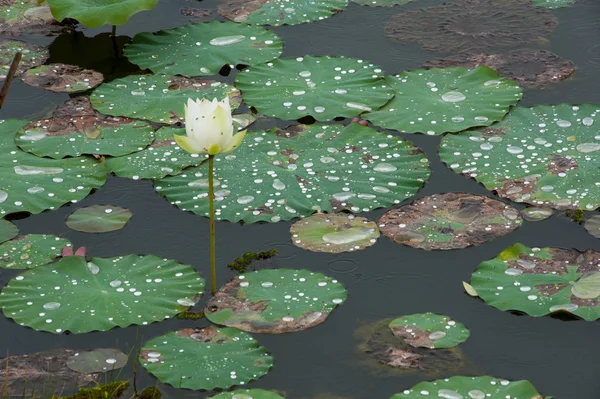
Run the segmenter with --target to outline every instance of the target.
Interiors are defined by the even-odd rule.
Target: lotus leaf
[[[544,220],[548,218],[553,215],[554,211],[549,208],[528,207],[521,210],[521,214],[525,220],[532,221],[539,221]]]
[[[0,121],[0,215],[24,211],[34,213],[39,213],[47,209],[55,209],[68,202],[75,202],[86,197],[91,190],[102,186],[107,178],[103,165],[90,157],[81,157],[58,160],[37,157],[19,150],[14,143],[16,132],[27,123],[26,121],[10,120]]]
[[[140,361],[145,368],[162,382],[178,388],[201,390],[211,390],[217,388],[226,389],[232,386],[245,384],[266,374],[272,366],[274,360],[261,345],[249,334],[234,328],[218,328],[214,326],[209,326],[202,328],[186,328],[175,332],[171,332],[148,341],[141,350]]]
[[[0,267],[10,269],[27,269],[43,265],[50,262],[61,255],[61,249],[65,247],[71,247],[71,243],[67,240],[53,235],[29,234],[31,235],[20,236],[10,241],[0,244]]]
[[[114,258],[93,258],[89,261],[80,256],[67,256],[54,263],[30,269],[10,280],[0,293],[0,302],[4,315],[18,323],[40,331],[82,333],[93,331],[104,331],[116,327],[125,327],[131,325],[142,325],[172,317],[180,311],[181,306],[193,306],[204,289],[204,281],[191,267],[150,255],[144,256],[128,255]]]
[[[67,227],[80,232],[99,233],[108,232],[118,230],[124,227],[132,216],[132,212],[130,210],[116,206],[108,205],[92,205],[87,207],[78,209],[69,216],[66,221]]]
[[[321,0],[317,1],[309,0],[288,0],[284,2],[277,0],[221,0],[221,4],[218,8],[219,14],[235,22],[241,22],[249,24],[270,25],[274,26],[287,25],[293,25],[315,21],[323,20],[331,16],[344,10],[348,5],[348,0]]]
[[[101,84],[104,79],[102,73],[72,65],[62,64],[49,64],[40,66],[27,70],[22,76],[23,80],[31,86],[40,87],[53,92],[61,92],[74,93],[88,90]]]
[[[156,73],[166,73],[174,75],[195,76],[216,75],[224,65],[252,65],[272,60],[282,54],[283,43],[275,33],[260,27],[230,22],[211,21],[206,23],[190,24],[156,33],[145,32],[136,35],[131,43],[125,48],[124,53],[131,62],[137,64],[143,69],[149,69]]]
[[[421,347],[433,349],[442,348],[452,348],[466,341],[470,334],[469,330],[459,323],[447,316],[429,313],[404,316],[393,320],[388,324],[394,335],[400,338],[405,342],[414,347]]]
[[[12,223],[11,222],[4,219],[0,219],[0,243],[3,242],[7,241],[17,236],[19,230],[18,230],[17,226]]]
[[[320,121],[327,121],[339,117],[354,117],[366,111],[379,108],[395,95],[393,90],[383,79],[383,70],[365,61],[353,58],[324,56],[320,57],[307,56],[295,58],[277,59],[268,63],[247,68],[237,75],[235,84],[243,93],[245,103],[256,108],[260,113],[286,120],[295,120],[309,115]]]
[[[416,399],[434,397],[453,399],[463,398],[482,399],[503,399],[507,398],[516,399],[552,399],[552,397],[540,395],[529,381],[524,380],[518,381],[510,381],[487,376],[475,377],[471,377],[455,376],[450,378],[442,379],[429,382],[421,382],[411,388],[395,395],[390,399]]]
[[[413,1],[415,0],[351,0],[355,3],[360,4],[358,5],[375,6],[388,6],[403,5]]]
[[[379,110],[367,113],[363,117],[378,126],[389,129],[394,129],[408,133],[424,133],[431,135],[461,131],[474,126],[487,126],[502,119],[509,109],[521,99],[522,91],[516,82],[501,77],[498,73],[487,67],[479,67],[472,70],[460,67],[424,70],[420,69],[386,77],[386,82],[396,90],[396,95],[392,100]]]
[[[600,138],[598,134],[596,116],[600,111],[600,106],[590,104],[576,106],[563,104],[554,106],[541,105],[530,108],[518,107],[512,110],[504,120],[488,128],[464,131],[459,134],[444,136],[440,148],[440,158],[455,171],[474,178],[490,190],[494,190],[502,197],[518,202],[523,202],[540,207],[592,210],[600,207],[600,183],[598,171],[600,164]]]
[[[123,78],[117,79],[101,85],[92,93],[90,98],[93,107],[100,112],[107,115],[116,115],[149,120],[155,122],[172,124],[184,122],[184,106],[188,98],[217,98],[221,99],[227,96],[230,98],[232,109],[237,108],[241,101],[240,91],[224,83],[202,78],[187,78],[179,76],[153,75],[133,75]]]
[[[128,360],[128,356],[117,349],[108,349],[100,348],[89,351],[83,351],[74,353],[67,359],[66,364],[72,370],[81,373],[96,373],[109,371],[119,369],[125,366]]]
[[[567,312],[588,320],[600,319],[600,266],[600,253],[593,250],[582,252],[574,249],[546,248],[529,248],[521,244],[516,244],[502,251],[496,258],[481,263],[471,277],[471,284],[481,298],[488,304],[502,310],[517,310],[536,317],[556,312]]]
[[[290,231],[294,245],[311,251],[320,252],[338,253],[363,249],[374,244],[379,236],[379,231],[376,223],[368,220],[362,217],[358,217],[342,213],[336,214],[316,214],[298,221],[291,226]]]
[[[50,34],[59,33],[70,30],[73,26],[70,24],[59,24],[54,18],[48,6],[38,6],[38,0],[3,0],[0,3],[0,34],[10,34],[14,35],[29,34]]]
[[[24,72],[28,69],[38,66],[44,63],[49,56],[49,52],[46,48],[17,40],[4,39],[0,41],[0,79],[5,79],[15,54],[20,51],[23,54],[17,70],[17,75]]]
[[[66,18],[74,19],[87,27],[96,28],[106,24],[111,25],[121,25],[126,23],[133,14],[143,11],[152,9],[157,4],[158,0],[87,0],[83,1],[79,0],[47,0],[53,15],[59,22]]]
[[[249,132],[239,148],[233,153],[215,158],[216,200],[216,218],[237,222],[241,220],[249,223],[261,221],[275,222],[310,215],[316,211],[328,212],[346,210],[354,212],[366,211],[395,204],[414,194],[429,176],[428,161],[422,153],[408,142],[357,124],[346,125],[309,125],[295,125],[285,129],[273,129],[269,131]],[[186,169],[182,174],[156,181],[155,189],[172,203],[184,210],[207,216],[209,211],[207,171],[207,164],[198,167]]]
[[[551,8],[556,8],[567,7],[573,5],[575,2],[575,0],[531,0],[531,3],[535,6],[540,7]]]
[[[239,389],[229,392],[223,392],[208,398],[212,399],[286,399],[275,392],[259,389]]]
[[[597,238],[600,238],[600,216],[596,215],[595,215],[586,220],[584,227],[590,234]]]
[[[238,328],[245,331],[265,333],[282,333],[300,331],[322,323],[334,309],[346,300],[346,291],[341,283],[320,273],[305,270],[283,269],[264,269],[237,276],[223,286],[209,301],[205,309],[205,316],[214,323]]]

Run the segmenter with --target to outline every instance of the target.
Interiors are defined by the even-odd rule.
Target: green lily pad
[[[587,231],[592,235],[597,238],[600,238],[600,216],[596,215],[595,215],[586,220],[584,226]]]
[[[0,121],[0,215],[24,211],[36,214],[48,209],[55,209],[68,202],[76,202],[86,197],[91,190],[102,186],[107,178],[103,165],[93,158],[89,157],[81,157],[58,160],[38,157],[19,150],[14,143],[16,132],[27,123],[27,121],[11,120]]]
[[[56,34],[73,29],[73,24],[60,24],[56,21],[47,5],[38,6],[38,0],[3,0],[0,4],[0,34],[9,34],[13,35],[30,34]]]
[[[421,347],[433,349],[440,348],[452,348],[466,341],[471,333],[460,323],[458,323],[447,316],[429,313],[404,316],[393,320],[388,324],[394,335],[400,338],[413,347]]]
[[[71,229],[82,232],[95,233],[100,233],[118,230],[124,227],[132,216],[132,212],[130,210],[116,206],[108,205],[92,205],[87,207],[78,209],[69,216],[66,221],[66,225]]]
[[[368,220],[366,218],[340,213],[338,214],[316,214],[298,221],[291,226],[290,231],[294,245],[311,251],[320,252],[338,253],[359,250],[373,245],[376,241],[380,234],[376,223]]]
[[[215,98],[222,99],[229,96],[232,109],[236,109],[241,102],[240,91],[231,86],[220,82],[202,78],[187,78],[179,76],[153,75],[132,75],[102,84],[91,94],[90,99],[93,107],[100,112],[107,115],[114,115],[149,120],[155,122],[173,124],[185,121],[184,106],[188,98]]]
[[[358,5],[373,6],[391,6],[409,4],[407,3],[411,2],[415,0],[351,0],[355,3],[360,4]]]
[[[4,39],[0,41],[0,79],[5,79],[16,52],[22,52],[22,57],[17,69],[17,76],[29,69],[43,64],[49,57],[49,51],[47,48],[27,43],[19,40]]]
[[[158,0],[87,0],[83,1],[79,0],[46,0],[50,7],[54,16],[59,22],[66,18],[74,19],[88,27],[97,28],[103,25],[121,25],[126,23],[132,15],[145,10],[151,10],[157,4]]]
[[[550,9],[557,8],[568,7],[574,4],[575,4],[575,0],[531,0],[532,5],[539,7],[550,8]]]
[[[365,61],[353,58],[324,56],[320,57],[307,56],[295,58],[277,59],[269,63],[250,67],[240,72],[236,77],[235,86],[243,92],[245,104],[256,108],[262,114],[286,120],[294,120],[307,116],[311,116],[320,121],[327,121],[339,117],[355,117],[363,112],[379,108],[394,96],[394,91],[383,78],[383,71],[376,66]]]
[[[125,366],[128,360],[128,356],[117,349],[110,349],[101,348],[93,350],[73,353],[67,360],[66,363],[71,370],[81,373],[99,373],[119,369]]]
[[[467,131],[454,135],[447,135],[441,140],[440,158],[455,171],[474,178],[488,189],[496,191],[500,196],[518,202],[523,202],[540,207],[549,207],[559,209],[573,209],[592,210],[600,207],[600,183],[597,172],[600,166],[600,136],[598,132],[596,116],[600,111],[600,106],[589,104],[577,106],[561,104],[552,106],[541,105],[530,108],[517,107],[510,112],[504,120],[488,128]]]
[[[329,212],[347,210],[354,212],[368,211],[376,208],[391,206],[414,194],[429,177],[428,161],[422,153],[408,142],[357,124],[346,125],[309,125],[295,125],[285,129],[273,129],[269,131],[249,132],[239,148],[234,153],[215,157],[216,201],[216,218],[237,222],[241,220],[248,223],[261,221],[276,222],[302,216],[308,216],[316,211]],[[197,214],[208,216],[209,212],[207,173],[208,164],[187,169],[181,174],[156,181],[155,189],[172,203],[184,210],[190,210]]]
[[[552,216],[554,212],[553,210],[549,208],[528,207],[521,210],[521,214],[525,220],[532,221],[539,221],[544,220]]]
[[[567,312],[588,320],[600,319],[600,270],[598,266],[600,262],[600,253],[593,250],[582,252],[575,249],[545,248],[529,248],[521,244],[515,244],[502,252],[495,258],[481,263],[471,277],[471,285],[486,303],[501,310],[517,310],[536,317],[556,312]]]
[[[529,381],[524,380],[518,381],[510,381],[487,376],[475,377],[454,376],[449,378],[437,380],[429,382],[421,382],[411,388],[401,393],[396,394],[390,399],[417,399],[435,397],[453,399],[463,398],[482,399],[503,399],[507,398],[522,399],[552,399],[552,397],[540,395]]]
[[[238,328],[245,331],[264,333],[282,333],[299,331],[321,324],[334,309],[346,300],[346,291],[341,283],[320,273],[305,270],[283,269],[264,269],[237,276],[223,286],[209,301],[205,309],[205,315],[212,323]]]
[[[204,289],[204,280],[189,266],[152,255],[141,256],[128,255],[114,258],[93,258],[88,262],[82,256],[68,256],[54,263],[28,270],[10,280],[0,293],[0,302],[4,315],[19,324],[41,331],[83,333],[93,331],[104,331],[116,327],[125,327],[131,325],[142,325],[172,317],[180,311],[181,306],[193,306]]]
[[[222,0],[218,8],[218,13],[222,16],[236,22],[252,24],[278,26],[283,25],[293,25],[323,20],[328,18],[344,10],[348,5],[348,0],[320,0],[316,2],[311,0],[287,0],[284,4],[279,0]]]
[[[411,203],[389,211],[377,221],[382,234],[396,242],[427,250],[444,250],[459,249],[474,245],[478,245],[511,232],[521,225],[522,219],[518,211],[514,208],[504,203],[484,196],[462,193],[448,193],[444,194],[435,194],[418,199]]]
[[[0,242],[4,242],[9,240],[13,238],[17,235],[19,231],[16,225],[4,219],[0,219]],[[1,191],[0,194],[1,196]]]
[[[264,347],[260,346],[254,338],[245,332],[232,328],[218,328],[214,326],[194,329],[188,328],[166,334],[155,338],[145,343],[140,354],[140,362],[150,373],[154,375],[162,382],[178,388],[201,390],[211,390],[217,388],[226,389],[232,386],[245,384],[267,374],[273,364],[273,360]]]
[[[429,135],[437,135],[447,132],[458,132],[474,126],[487,126],[502,119],[512,106],[522,98],[522,90],[516,82],[501,77],[498,73],[487,67],[479,67],[474,69],[456,68],[431,69],[427,70],[420,69],[407,72],[401,72],[397,75],[387,77],[386,82],[396,90],[396,96],[381,109],[368,113],[362,116],[377,126],[407,133],[425,133]]]
[[[97,114],[91,107],[89,100],[85,97],[77,97],[58,107],[50,118],[32,122],[19,130],[15,139],[16,144],[23,150],[34,154],[40,157],[46,157],[58,159],[70,156],[78,156],[86,154],[119,156],[142,150],[154,140],[154,129],[147,123],[127,118],[111,117]]]
[[[208,397],[211,399],[286,399],[275,392],[259,389],[239,389],[229,392],[223,392],[213,396]]]
[[[95,87],[102,83],[104,79],[101,73],[91,70],[82,68],[78,66],[63,64],[48,64],[29,69],[22,76],[23,80],[28,84],[35,87],[39,87],[50,91],[57,92],[75,93],[85,91]]]
[[[283,43],[275,33],[260,27],[230,22],[211,21],[206,23],[190,24],[156,33],[143,32],[136,35],[131,43],[125,48],[124,53],[130,62],[138,65],[143,69],[149,69],[156,73],[166,73],[174,75],[195,76],[216,75],[224,65],[253,65],[269,61],[280,56],[282,52]]]
[[[31,235],[20,236],[10,241],[0,244],[0,267],[8,269],[27,269],[47,264],[61,255],[61,249],[65,247],[71,247],[71,243],[67,240],[53,235],[29,234]]]

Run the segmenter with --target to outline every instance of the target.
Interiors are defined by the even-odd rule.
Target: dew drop
[[[89,262],[88,261],[87,266],[89,270],[93,275],[97,275],[98,274],[100,270],[98,266],[91,262]]]
[[[555,123],[560,127],[564,127],[562,128],[570,127],[572,123],[566,120],[559,120]]]
[[[5,191],[4,190],[0,190],[0,203],[2,203],[6,201],[8,197],[8,193]]]
[[[445,337],[446,335],[446,333],[442,331],[436,331],[430,334],[429,335],[429,339],[430,339],[434,341],[439,340]]]
[[[585,153],[594,152],[600,150],[600,144],[598,143],[583,143],[578,145],[577,144],[576,150],[580,152]]]
[[[464,121],[464,117],[460,116],[455,116],[451,118],[452,121],[457,123],[462,122]]]
[[[585,117],[587,118],[583,118],[582,123],[586,126],[592,126],[594,122],[594,119],[589,117]]]
[[[214,46],[225,46],[235,44],[245,40],[246,37],[243,35],[235,35],[233,36],[227,36],[219,37],[212,39],[209,43]]]
[[[485,393],[479,390],[472,390],[468,392],[469,397],[472,399],[485,399],[486,397]]]
[[[373,170],[379,172],[393,172],[397,170],[397,167],[393,165],[385,163],[380,163],[374,167]]]
[[[451,91],[441,95],[442,100],[446,102],[453,103],[464,101],[466,97],[463,93],[456,91]]]
[[[523,150],[521,147],[513,146],[508,146],[506,151],[512,154],[519,154],[523,152]]]
[[[113,358],[109,358],[104,361],[108,364],[114,364],[118,361],[117,360]]]
[[[463,396],[457,392],[453,390],[445,389],[440,389],[438,392],[438,396],[439,398],[448,399],[463,399]]]
[[[245,195],[247,196],[242,196],[237,199],[237,203],[240,204],[247,204],[253,201],[254,199],[254,197],[250,195]]]
[[[43,307],[44,309],[49,310],[54,310],[58,309],[61,305],[60,303],[56,302],[49,302],[43,305]]]
[[[567,303],[569,304],[565,304],[555,305],[549,308],[550,313],[551,312],[562,311],[573,312],[577,310],[578,309],[578,305],[571,303]]]
[[[482,116],[477,116],[473,119],[477,122],[486,122],[490,119],[488,117]]]
[[[341,201],[345,201],[355,196],[355,194],[348,192],[339,192],[341,193],[336,193],[331,196],[336,200]]]
[[[41,175],[58,174],[64,172],[64,169],[55,167],[44,167],[36,166],[20,165],[14,167],[14,172],[19,175]]]
[[[141,89],[134,89],[136,90],[132,90],[131,93],[134,96],[145,96],[145,91]]]
[[[279,179],[275,179],[272,185],[273,188],[277,190],[284,190],[286,187],[286,185],[280,180]],[[239,203],[239,200],[238,201]]]
[[[347,102],[349,103],[346,103],[346,106],[353,109],[356,109],[364,111],[369,111],[373,110],[371,108],[364,104],[351,102]]]
[[[179,298],[181,299],[177,299],[177,303],[183,306],[188,306],[186,307],[194,306],[195,304],[195,302],[187,298]]]
[[[328,243],[335,245],[342,245],[364,240],[370,236],[375,230],[362,227],[353,227],[348,229],[343,230],[329,233],[323,235],[322,240]]]

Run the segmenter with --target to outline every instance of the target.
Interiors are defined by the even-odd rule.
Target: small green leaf
[[[105,372],[122,368],[127,364],[128,356],[117,349],[108,349],[100,348],[95,350],[77,352],[73,354],[67,359],[66,363],[69,368],[74,371],[87,374],[94,373]]]
[[[50,262],[61,255],[61,249],[65,247],[71,247],[71,243],[67,240],[53,235],[49,235],[29,234],[31,235],[20,236],[10,241],[0,244],[0,267],[8,269],[27,269],[43,265]]]
[[[146,10],[150,10],[157,4],[158,0],[87,0],[83,1],[79,0],[47,0],[53,15],[60,22],[67,18],[71,18],[90,28],[97,28],[104,25],[121,25],[126,23],[133,14]]]
[[[468,295],[472,296],[473,297],[477,297],[479,296],[476,290],[468,283],[463,281],[462,283],[464,288]]]
[[[11,222],[4,219],[0,219],[0,243],[7,241],[13,238],[18,235],[18,230],[17,226],[12,223]],[[0,192],[0,197],[2,194],[2,192]]]
[[[588,275],[586,275],[577,281],[575,283],[571,288],[572,294],[579,298],[584,299],[594,299],[600,296],[600,273],[596,272]]]
[[[124,227],[132,216],[132,212],[127,209],[110,205],[93,205],[88,207],[78,209],[69,216],[66,221],[66,225],[73,230],[90,233],[100,233],[118,230]]]

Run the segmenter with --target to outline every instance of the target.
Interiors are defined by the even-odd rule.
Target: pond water
[[[600,373],[598,369],[600,326],[597,322],[551,317],[536,318],[503,312],[465,294],[460,282],[467,281],[480,262],[492,258],[516,241],[531,247],[554,247],[600,250],[600,242],[568,219],[555,216],[542,222],[526,222],[516,231],[476,247],[450,251],[426,251],[397,244],[383,236],[370,248],[352,253],[332,254],[308,252],[292,245],[289,235],[290,222],[242,225],[226,222],[217,222],[217,244],[218,286],[223,284],[235,274],[224,265],[246,252],[278,249],[279,255],[267,262],[269,267],[304,268],[325,273],[345,284],[349,298],[321,325],[301,332],[280,335],[254,334],[275,358],[273,370],[247,387],[285,391],[288,398],[308,399],[326,393],[345,398],[387,398],[422,381],[457,375],[490,375],[511,380],[528,379],[541,393],[560,399],[594,399],[600,397]],[[88,256],[109,257],[133,253],[153,254],[191,265],[207,279],[209,275],[208,219],[178,209],[155,192],[151,181],[135,181],[111,176],[103,187],[80,202],[37,215],[12,217],[22,233],[44,233],[65,236],[76,246],[87,246]],[[310,55],[341,55],[365,59],[382,67],[386,74],[418,68],[429,60],[451,55],[424,51],[417,45],[386,40],[383,28],[391,15],[400,12],[400,7],[365,8],[353,3],[343,12],[331,18],[315,23],[272,28],[284,42],[283,58]],[[461,347],[468,361],[466,366],[440,373],[395,372],[365,363],[356,329],[383,319],[424,312],[446,314],[466,325],[472,335]],[[547,41],[535,44],[573,62],[577,70],[571,79],[540,89],[526,89],[520,105],[600,103],[600,1],[578,0],[574,6],[551,11],[560,22]],[[208,325],[208,320],[170,320],[139,327],[118,328],[109,331],[66,335],[37,332],[3,317],[0,321],[0,353],[23,354],[57,348],[86,349],[112,347],[134,353],[146,340],[183,327]],[[138,70],[124,58],[115,59],[108,26],[54,37],[22,36],[23,40],[51,47],[50,61],[78,65],[100,71],[109,79],[125,76]],[[483,186],[450,170],[437,156],[440,137],[392,132],[414,143],[425,152],[432,165],[432,176],[417,196],[451,191],[468,192],[492,196]],[[217,1],[160,0],[155,10],[135,15],[128,24],[117,28],[120,47],[137,33],[175,27],[190,22],[180,12],[181,7],[217,8]],[[135,215],[123,230],[102,234],[80,233],[65,227],[65,218],[76,209],[93,204],[109,204],[129,208]],[[69,98],[64,94],[55,94],[15,81],[0,115],[1,119],[18,118],[31,120],[42,117]],[[158,384],[171,397],[205,397],[212,394],[181,390]],[[154,377],[138,366],[137,387],[156,384]],[[264,118],[251,128],[285,127],[288,122]],[[445,3],[437,0],[417,0],[401,7],[405,10]],[[5,285],[18,271],[0,270],[0,284]],[[373,221],[385,212],[378,210],[363,215]],[[131,378],[131,367],[126,367],[120,377]],[[205,294],[196,308],[200,309],[210,297]],[[218,79],[231,83],[236,73]]]

